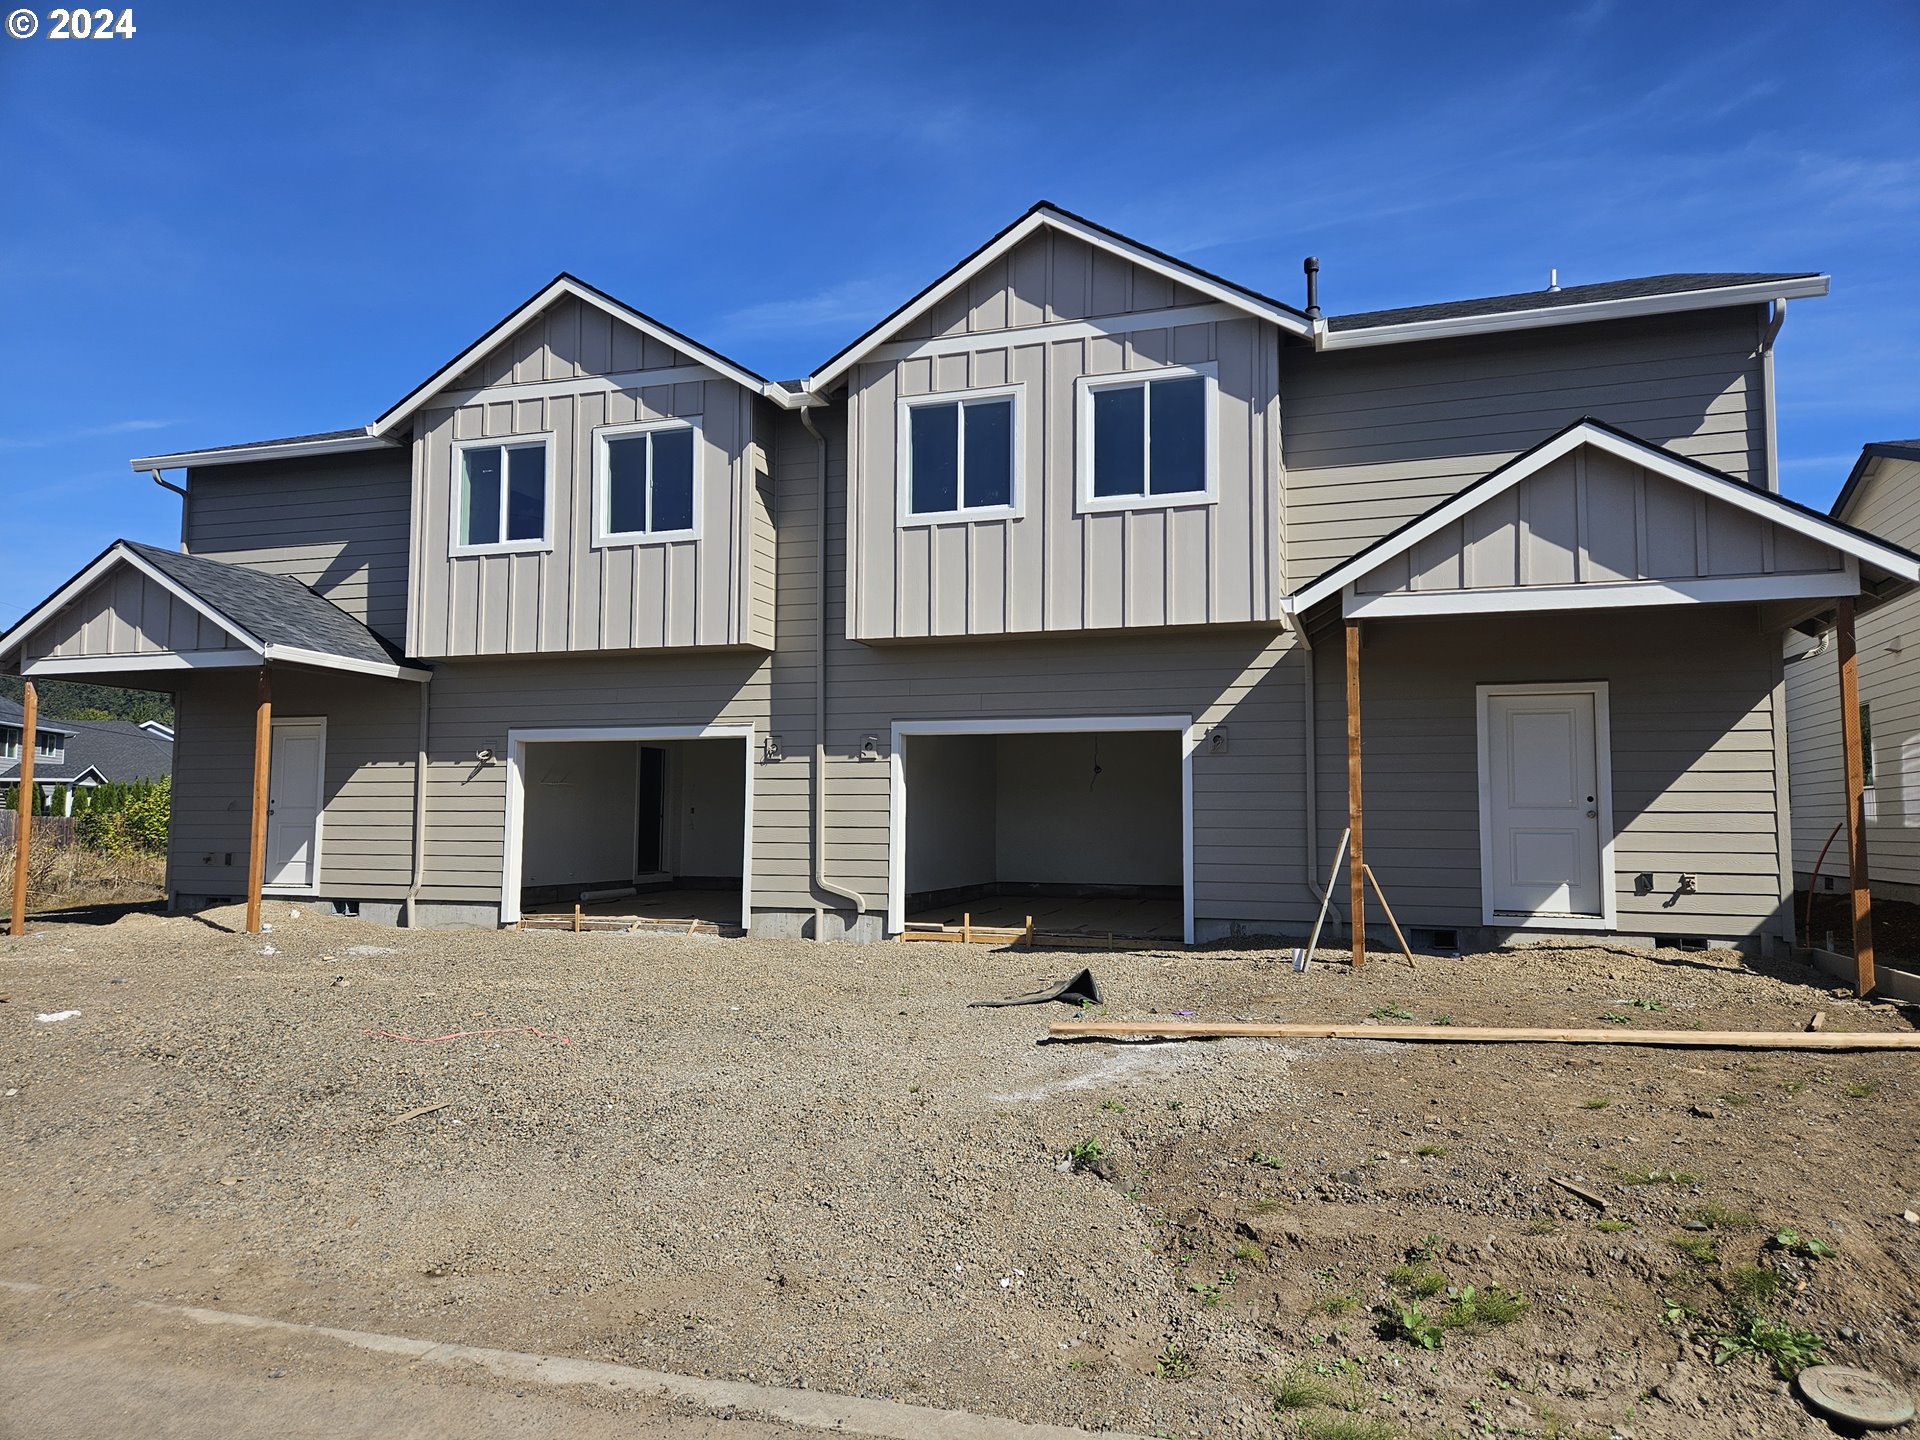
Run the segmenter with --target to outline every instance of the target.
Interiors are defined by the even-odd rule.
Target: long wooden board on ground
[[[1058,1021],[1049,1026],[1049,1037],[1098,1039],[1179,1038],[1343,1039],[1432,1043],[1556,1043],[1675,1047],[1837,1051],[1920,1050],[1920,1032],[1774,1032],[1608,1029],[1604,1030],[1500,1027],[1335,1024],[1304,1022],[1219,1022],[1170,1020],[1162,1021]]]
[[[1002,927],[974,925],[968,916],[959,926],[927,923],[909,923],[896,938],[903,942],[937,942],[1048,950],[1158,951],[1181,947],[1184,942],[1171,938],[1161,939],[1112,933],[1098,933],[1078,931],[1050,932],[1035,930],[1031,916],[1024,927]]]

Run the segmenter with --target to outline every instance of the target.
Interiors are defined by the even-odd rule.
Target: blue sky
[[[0,624],[25,611],[116,536],[175,542],[178,502],[126,468],[129,456],[366,423],[558,270],[567,269],[769,375],[801,374],[1041,196],[1258,289],[1297,301],[1302,255],[1321,256],[1325,304],[1335,312],[1542,287],[1552,266],[1567,284],[1674,270],[1828,270],[1834,295],[1793,305],[1778,355],[1785,490],[1824,506],[1864,441],[1920,435],[1920,8],[1909,3],[1525,4],[836,6],[135,4],[132,40],[54,42],[41,35],[0,41],[0,507]]]

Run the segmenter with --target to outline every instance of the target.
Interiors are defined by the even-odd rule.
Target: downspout
[[[1774,346],[1786,318],[1787,300],[1780,297],[1773,302],[1772,313],[1763,333],[1759,349],[1762,368],[1763,398],[1766,415],[1766,434],[1765,439],[1767,488],[1774,493],[1779,493],[1777,418],[1775,403]]]
[[[410,884],[403,901],[401,923],[404,928],[413,928],[417,897],[424,881],[424,839],[427,805],[427,779],[430,693],[431,679],[419,683],[418,727],[411,850],[412,856]]]
[[[164,479],[160,470],[156,468],[150,472],[154,482],[162,488],[178,494],[181,498],[180,539],[179,548],[182,553],[186,553],[188,549],[188,508],[190,501],[189,491],[185,488]]]
[[[828,449],[827,439],[813,422],[810,408],[803,407],[799,413],[803,424],[816,443],[817,464],[816,529],[816,637],[814,661],[814,743],[812,785],[812,832],[813,882],[816,889],[851,902],[857,915],[865,915],[870,907],[861,893],[830,881],[825,875],[827,670]],[[815,940],[824,939],[816,923]]]

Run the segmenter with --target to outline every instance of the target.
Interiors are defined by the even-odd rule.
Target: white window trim
[[[1171,366],[1077,377],[1075,387],[1076,511],[1082,514],[1185,507],[1217,503],[1219,487],[1219,417],[1217,364],[1207,362],[1188,366]],[[1094,493],[1093,398],[1097,391],[1149,385],[1152,381],[1198,377],[1205,381],[1204,418],[1204,486],[1202,490],[1156,495],[1098,497]],[[1147,484],[1151,483],[1150,464],[1151,404],[1146,404]]]
[[[702,417],[690,416],[596,427],[593,431],[593,548],[601,549],[700,539],[705,445]],[[608,525],[610,514],[610,440],[673,430],[691,430],[693,438],[692,526],[668,531],[612,531]],[[648,447],[648,514],[651,519],[652,451]]]
[[[907,785],[903,742],[914,735],[1006,735],[1138,732],[1175,732],[1180,738],[1183,943],[1196,944],[1195,895],[1195,842],[1193,760],[1200,737],[1192,715],[1140,715],[1136,716],[1105,716],[978,718],[894,721],[891,727],[889,774],[888,878],[886,932],[890,937],[904,931],[906,920]]]
[[[959,522],[1013,520],[1024,518],[1024,496],[1025,384],[1014,384],[904,396],[896,402],[896,507],[898,528],[913,528]],[[987,401],[1010,398],[1012,405],[1009,505],[1001,506],[968,507],[963,504],[947,511],[915,513],[911,509],[912,452],[910,410],[932,406]],[[964,417],[961,417],[957,455],[956,494],[964,500]]]
[[[455,557],[543,552],[553,549],[555,488],[555,434],[550,431],[498,437],[478,437],[453,442],[449,495],[449,553]],[[463,459],[466,452],[486,448],[505,450],[535,446],[543,447],[545,494],[542,537],[533,540],[501,541],[489,544],[463,544],[460,539],[461,496],[464,479]],[[509,488],[504,460],[501,478],[501,534],[505,535]]]
[[[1617,931],[1618,925],[1615,860],[1616,840],[1611,752],[1610,682],[1594,681],[1483,684],[1476,686],[1476,773],[1480,829],[1480,864],[1483,925],[1504,930],[1537,929],[1560,931]],[[1542,694],[1586,694],[1592,696],[1594,716],[1596,806],[1599,837],[1598,883],[1602,908],[1600,915],[1546,915],[1524,916],[1498,910],[1495,906],[1491,785],[1488,773],[1490,697]]]

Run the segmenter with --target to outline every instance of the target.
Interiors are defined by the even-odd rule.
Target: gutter
[[[1761,338],[1759,349],[1762,369],[1763,399],[1766,416],[1766,481],[1769,491],[1776,494],[1780,492],[1775,385],[1774,346],[1785,320],[1788,302],[1787,296],[1780,296],[1773,301],[1771,316]]]
[[[411,844],[411,874],[409,887],[403,899],[400,922],[404,928],[413,928],[418,894],[424,883],[424,840],[427,806],[427,783],[430,683],[419,686],[418,727]]]
[[[164,478],[157,467],[150,471],[154,483],[162,488],[173,492],[181,497],[180,535],[179,548],[182,554],[188,553],[188,507],[190,503],[190,496],[187,489]]]
[[[825,826],[826,761],[827,605],[828,441],[815,424],[809,406],[799,410],[801,421],[816,443],[817,465],[816,526],[816,629],[814,663],[814,745],[811,796],[813,883],[816,889],[853,903],[857,915],[865,915],[870,908],[867,899],[858,892],[833,882],[826,877]],[[817,914],[814,940],[824,940]]]

